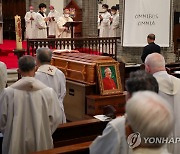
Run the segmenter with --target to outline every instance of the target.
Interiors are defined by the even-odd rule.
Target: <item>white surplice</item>
[[[159,85],[159,95],[163,97],[172,107],[174,113],[175,121],[175,126],[172,133],[174,134],[170,136],[175,138],[178,137],[180,138],[180,102],[180,79],[177,78],[171,75],[170,75],[165,71],[161,71],[159,72],[153,74],[153,75],[156,79]],[[169,152],[173,153],[174,154],[179,154],[180,150],[180,143],[175,143],[177,144],[169,144],[167,145]]]
[[[120,34],[119,27],[119,14],[115,13],[117,14],[111,16],[112,20],[113,19],[112,23],[110,23],[109,37],[117,37],[121,35],[117,33],[119,32]]]
[[[104,20],[100,21],[100,37],[109,37],[109,26],[111,14],[107,11],[108,12],[106,12],[100,15],[104,18],[102,19]]]
[[[155,149],[151,148],[138,148],[134,150],[132,154],[170,154],[167,150],[167,149],[163,147],[161,148],[153,148]]]
[[[0,94],[2,90],[6,87],[7,81],[7,70],[6,65],[2,62],[0,62]]]
[[[67,22],[71,22],[74,20],[70,17],[66,18],[67,17],[62,16],[58,19],[57,23],[56,36],[56,38],[71,38],[71,30],[70,29],[67,31],[66,31],[64,26],[66,23]]]
[[[46,14],[44,13],[43,12],[44,18],[38,11],[36,15],[35,23],[36,29],[35,27],[36,38],[47,38],[47,23],[45,22]]]
[[[26,38],[32,39],[30,38],[35,38],[36,35],[35,30],[35,26],[36,12],[29,12],[31,11],[27,12],[25,16],[26,30]],[[32,18],[35,20],[30,20]]]
[[[93,142],[90,146],[90,154],[129,154],[131,153],[131,149],[129,149],[126,139],[125,130],[125,117],[123,116],[115,119],[108,123],[106,127],[103,132],[102,136],[98,136]]]
[[[50,12],[48,15],[48,17],[52,18],[53,17],[54,17],[54,21],[51,19],[48,23],[49,31],[49,35],[56,35],[57,21],[59,17],[60,16],[58,11],[54,10],[54,12]]]
[[[51,87],[56,93],[58,97],[59,101],[60,104],[64,111],[63,100],[66,94],[66,81],[64,73],[58,69],[54,66],[46,64],[45,65],[41,65],[38,69],[35,75],[35,78],[39,80],[49,87]],[[65,123],[66,119],[64,114],[64,121]]]
[[[4,136],[2,148],[3,154],[26,154],[35,151],[44,150],[53,148],[53,144],[52,135],[54,131],[55,131],[59,124],[63,123],[63,111],[60,105],[56,94],[53,89],[48,87],[38,80],[32,77],[24,77],[9,87],[5,89],[3,94],[0,99],[0,129]]]

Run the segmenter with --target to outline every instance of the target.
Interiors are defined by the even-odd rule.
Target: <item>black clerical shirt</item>
[[[142,62],[144,63],[144,62],[146,58],[149,54],[153,53],[157,52],[155,53],[160,53],[160,49],[161,50],[159,45],[158,45],[153,42],[150,43],[146,46],[144,47],[143,52],[141,58]]]
[[[40,11],[39,12],[44,18],[44,13]]]

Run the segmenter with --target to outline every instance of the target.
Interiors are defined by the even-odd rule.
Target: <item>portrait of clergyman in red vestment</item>
[[[104,90],[108,90],[117,89],[117,84],[115,70],[114,68],[113,72],[112,74],[111,68],[113,69],[113,67],[110,68],[110,67],[105,67],[104,70],[104,75],[103,74],[101,75],[105,77],[103,79],[103,84]],[[103,69],[103,67],[101,68]],[[102,74],[103,72],[102,70]]]
[[[101,63],[97,63],[97,70],[98,80],[100,92],[101,95],[106,95],[117,94],[122,93],[122,87],[120,75],[119,68],[119,63],[117,62],[99,62]]]

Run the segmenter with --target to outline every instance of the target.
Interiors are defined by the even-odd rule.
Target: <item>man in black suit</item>
[[[149,34],[147,37],[147,39],[148,45],[144,47],[144,48],[141,58],[142,62],[144,63],[146,57],[150,54],[155,52],[160,53],[160,49],[161,50],[159,45],[158,45],[154,43],[155,39],[155,35],[153,34]]]

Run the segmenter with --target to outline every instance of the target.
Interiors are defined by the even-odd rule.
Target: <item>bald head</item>
[[[161,54],[157,53],[153,53],[151,54],[150,54],[146,57],[145,62],[145,66],[146,72],[153,74],[160,71],[164,71],[166,70],[165,67],[165,62],[164,58]]]
[[[127,123],[132,127],[133,132],[139,132],[142,138],[147,137],[161,138],[164,137],[164,138],[168,137],[174,125],[174,119],[173,112],[171,107],[166,100],[165,100],[157,94],[149,91],[142,91],[134,94],[131,99],[130,98],[126,104]],[[150,143],[146,143],[143,139],[140,145],[147,147],[158,147],[162,146],[162,144],[154,143],[155,144]]]
[[[52,51],[48,48],[40,48],[38,49],[37,49],[36,53],[37,65],[48,64],[50,64],[52,56]]]

